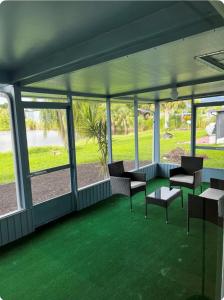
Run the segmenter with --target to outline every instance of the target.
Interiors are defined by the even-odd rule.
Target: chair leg
[[[133,211],[132,204],[132,196],[128,197],[130,198],[130,211],[132,212]]]
[[[200,185],[201,190],[201,194],[203,191],[203,187],[204,186]]]
[[[181,188],[181,197],[182,207],[183,209],[183,190]]]
[[[193,195],[195,195],[195,188],[193,188]]]
[[[146,220],[148,215],[147,206],[147,199],[145,197],[145,218]]]
[[[187,220],[187,235],[189,235],[190,225],[190,220],[188,215]]]

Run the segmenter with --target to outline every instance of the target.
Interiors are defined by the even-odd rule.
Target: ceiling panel
[[[223,70],[218,70],[200,62],[194,57],[222,50],[224,47],[224,26],[214,31],[205,32],[182,40],[162,45],[158,47],[133,54],[77,71],[62,75],[43,81],[32,84],[29,86],[41,88],[65,90],[103,94],[114,94],[152,87],[156,87],[168,84],[174,85],[179,82],[192,81],[199,79],[220,76],[224,74]],[[210,84],[189,88],[182,88],[183,93],[193,92],[198,89],[198,92],[206,92],[219,87],[221,83]],[[150,93],[157,98],[163,98],[168,95],[164,90],[159,93]]]
[[[31,62],[39,57],[45,57],[72,45],[77,44],[109,31],[159,10],[173,4],[172,1],[95,1],[7,1],[1,2],[0,13],[0,67],[15,69],[21,66],[26,62]]]

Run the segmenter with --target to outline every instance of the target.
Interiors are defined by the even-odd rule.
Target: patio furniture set
[[[146,179],[146,174],[137,172],[125,172],[123,161],[114,162],[108,165],[112,195],[119,194],[129,197],[130,201],[130,210],[133,211],[132,196],[139,192],[145,192],[145,219],[148,215],[148,204],[153,204],[165,208],[165,215],[166,223],[168,223],[168,208],[173,201],[178,198],[181,198],[182,209],[183,207],[183,192],[181,187],[189,188],[193,190],[193,194],[188,194],[187,225],[187,233],[189,233],[190,225],[190,218],[199,218],[213,223],[219,226],[223,227],[224,209],[224,180],[211,178],[210,182],[210,186],[211,187],[202,192],[202,180],[203,158],[199,157],[185,156],[181,156],[181,166],[170,170],[169,187],[165,187],[163,186],[157,189],[153,192],[147,195],[146,186],[147,186]],[[195,190],[200,187],[201,191],[201,195],[195,195]]]

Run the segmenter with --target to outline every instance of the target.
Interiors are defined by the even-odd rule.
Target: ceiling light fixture
[[[178,94],[177,87],[173,87],[175,88],[172,88],[171,93],[170,95],[172,100],[177,100],[178,98]]]
[[[3,1],[5,0],[0,0],[0,5]]]

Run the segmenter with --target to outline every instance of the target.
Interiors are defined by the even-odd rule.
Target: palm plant
[[[106,118],[105,109],[104,105],[96,103],[91,103],[82,101],[74,102],[73,108],[74,120],[76,127],[76,129],[79,135],[88,139],[92,139],[97,141],[98,150],[99,154],[99,158],[103,175],[106,179],[107,175],[107,162],[108,156],[107,137],[107,133]]]

